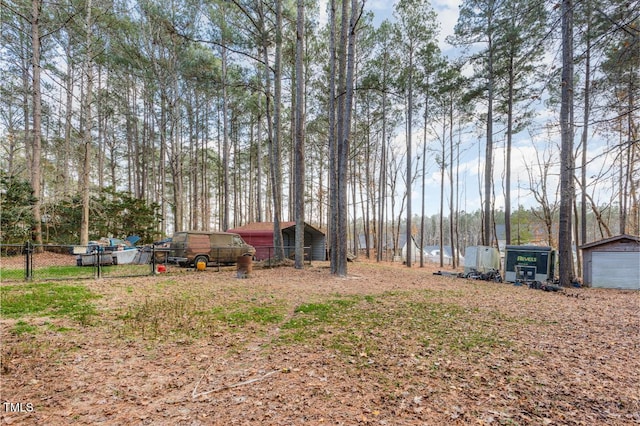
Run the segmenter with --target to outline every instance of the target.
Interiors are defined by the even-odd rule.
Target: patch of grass
[[[220,322],[233,326],[243,326],[251,322],[259,324],[272,324],[281,322],[284,317],[283,310],[281,307],[273,305],[254,305],[255,302],[246,302],[224,307],[220,307],[212,310],[213,317]]]
[[[24,267],[18,268],[14,268],[0,267],[0,280],[7,281],[14,281],[25,280],[25,274]]]
[[[46,328],[51,331],[60,333],[70,331],[71,329],[67,327],[61,326],[59,326],[48,322],[46,323],[45,324]]]
[[[365,295],[363,299],[370,303],[371,303],[375,302],[375,297],[370,295]]]
[[[11,331],[11,333],[16,335],[29,334],[35,334],[37,331],[37,326],[32,325],[22,320],[17,322],[14,326]]]
[[[155,282],[155,286],[157,290],[163,290],[174,287],[176,286],[177,282],[175,279],[162,279],[164,280],[159,280]]]
[[[478,314],[477,310],[467,310],[455,304],[437,303],[429,301],[413,301],[405,304],[400,310],[409,314],[405,321],[408,329],[421,338],[422,345],[429,351],[445,351],[452,353],[482,352],[503,344],[507,344],[507,341],[499,337],[498,321],[489,321],[492,315],[483,314],[485,319],[479,322],[476,318]]]
[[[338,314],[342,313],[345,309],[354,305],[357,301],[353,300],[336,299],[323,303],[310,303],[301,305],[296,308],[294,312],[301,315],[303,319],[322,322],[332,322],[338,318]],[[285,328],[297,328],[297,325],[295,321],[285,326]]]
[[[46,266],[48,267],[34,268],[33,273],[34,279],[39,278],[44,279],[81,278],[94,277],[95,272],[93,267],[63,266]]]
[[[32,270],[33,275],[32,278],[36,280],[53,279],[69,279],[90,278],[95,275],[94,268],[90,267],[64,266],[49,266],[45,267],[37,267]],[[25,271],[24,266],[17,268],[12,268],[0,267],[0,279],[7,281],[16,281],[25,280]]]
[[[246,301],[236,301],[223,305],[210,307],[211,301],[191,294],[181,294],[168,299],[160,299],[156,300],[146,299],[143,303],[129,307],[127,311],[118,318],[123,322],[120,328],[121,335],[136,336],[158,339],[183,338],[197,338],[214,335],[222,331],[239,331],[244,327],[251,324],[263,329],[270,324],[276,324],[284,320],[285,306],[277,301],[264,302],[257,299]]]
[[[312,327],[321,328],[325,325],[342,323],[345,319],[345,310],[353,306],[358,301],[355,299],[335,299],[322,303],[311,303],[303,304],[295,308],[293,317],[281,327],[285,330],[292,330],[293,334],[291,336],[294,341],[303,341],[305,336],[318,335],[317,330],[311,330]]]
[[[139,276],[152,275],[152,270],[150,264],[120,264],[118,265],[110,265],[102,266],[101,271],[101,275],[104,277],[114,277]]]
[[[71,329],[66,327],[56,325],[49,322],[45,322],[42,327],[35,325],[29,323],[23,320],[19,320],[13,327],[10,331],[10,333],[20,336],[20,335],[29,334],[33,335],[37,334],[40,329],[44,328],[47,330],[55,332],[65,332]]]
[[[92,266],[61,265],[57,266],[35,267],[32,272],[32,280],[47,280],[80,279],[93,278],[96,274],[96,269]],[[146,264],[141,265],[133,264],[125,264],[121,265],[105,265],[101,266],[101,273],[102,277],[134,276],[150,275],[151,271],[150,266]],[[25,279],[25,274],[24,265],[17,268],[12,268],[0,267],[0,279],[7,281],[20,281]]]
[[[0,316],[8,318],[19,318],[33,315],[58,317],[63,316],[72,318],[79,321],[83,324],[88,324],[90,320],[96,313],[95,307],[90,302],[91,300],[100,297],[83,286],[76,286],[57,283],[37,283],[33,284],[1,287],[0,296]]]
[[[223,334],[238,334],[238,342],[244,341],[242,334],[248,331],[253,335],[266,333],[272,325],[279,325],[280,335],[271,342],[276,345],[314,345],[339,352],[357,364],[366,365],[375,356],[401,348],[428,356],[444,353],[481,355],[491,352],[494,348],[510,344],[501,335],[501,327],[518,325],[501,314],[462,307],[454,302],[442,302],[450,299],[448,292],[431,290],[397,291],[374,295],[347,296],[338,294],[301,304],[293,308],[293,314],[285,320],[285,314],[290,308],[285,301],[277,300],[271,296],[233,287],[225,290],[224,297],[210,297],[187,292],[175,293],[158,299],[148,298],[127,308],[118,318],[120,335],[127,338],[144,338],[164,340],[186,340],[205,338],[216,339]],[[162,282],[160,287],[171,286],[170,282]]]
[[[283,344],[300,343],[317,343],[328,348],[334,349],[348,356],[356,355],[362,353],[373,353],[377,351],[377,340],[368,338],[381,323],[381,315],[370,306],[377,300],[374,296],[336,298],[327,301],[303,304],[297,307],[292,318],[280,327],[284,330],[279,339],[279,343]]]
[[[376,296],[350,297],[300,305],[295,309],[293,317],[281,327],[283,331],[278,342],[284,344],[316,344],[336,350],[348,356],[368,357],[389,349],[390,339],[398,339],[404,343],[396,343],[403,346],[412,343],[425,348],[426,352],[471,353],[480,353],[488,351],[495,347],[508,344],[507,340],[500,338],[499,328],[490,314],[487,321],[475,321],[479,313],[451,303],[436,302],[431,299],[438,293],[433,291],[407,292],[391,292]]]

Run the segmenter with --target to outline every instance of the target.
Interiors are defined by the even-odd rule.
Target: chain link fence
[[[166,263],[168,249],[158,248],[154,246],[130,247],[123,249],[105,247],[92,244],[87,246],[77,245],[38,245],[27,242],[23,245],[9,244],[0,244],[0,281],[4,282],[17,281],[31,281],[88,279],[106,277],[132,277],[150,275],[157,271],[158,265]]]
[[[195,263],[179,265],[171,262],[173,254],[167,245],[130,246],[125,248],[104,246],[96,244],[82,245],[63,245],[47,244],[39,245],[28,242],[24,244],[0,244],[0,282],[37,281],[86,279],[95,279],[103,277],[133,277],[151,275],[157,273],[166,273],[174,269],[186,269],[195,268]],[[263,267],[277,266],[279,262],[274,262],[275,248],[271,246],[260,247],[266,256],[258,263]],[[221,258],[220,248],[206,264],[214,270],[220,271],[222,263],[214,261]],[[295,248],[287,245],[284,249],[286,259],[294,259]],[[311,265],[311,247],[304,247],[304,262]]]
[[[255,246],[256,252],[256,259],[261,260],[264,267],[270,267],[279,263],[274,261],[276,250],[275,246]],[[303,248],[303,262],[311,266],[312,251],[312,247],[307,246]],[[285,258],[291,260],[295,260],[295,246],[284,246],[283,249]]]

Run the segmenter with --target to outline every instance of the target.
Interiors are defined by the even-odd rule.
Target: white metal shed
[[[583,283],[588,286],[606,288],[631,289],[640,290],[640,237],[625,234],[590,243],[581,246],[583,261]]]

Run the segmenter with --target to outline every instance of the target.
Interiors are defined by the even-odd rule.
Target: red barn
[[[245,241],[256,248],[255,259],[259,261],[273,257],[274,247],[274,222],[254,222],[240,227],[227,230],[231,232],[239,234]],[[323,261],[327,259],[325,234],[316,228],[306,223],[304,225],[304,244],[306,257],[310,255],[310,260],[318,260]],[[283,243],[286,257],[293,257],[295,250],[295,242],[296,226],[295,222],[280,222],[280,227],[283,237]]]

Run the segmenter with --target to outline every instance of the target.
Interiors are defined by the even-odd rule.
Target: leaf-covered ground
[[[640,293],[591,289],[568,289],[561,293],[434,275],[434,268],[409,268],[390,263],[350,262],[348,278],[331,277],[327,264],[317,262],[301,271],[290,268],[263,269],[255,267],[249,279],[238,279],[233,268],[200,272],[170,269],[169,273],[152,277],[73,282],[91,290],[96,313],[80,320],[66,314],[2,318],[1,412],[3,424],[238,425],[362,424],[383,425],[493,424],[498,425],[640,425]],[[14,285],[1,284],[4,293],[20,291]]]

